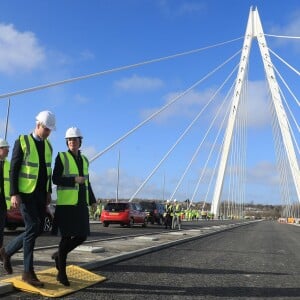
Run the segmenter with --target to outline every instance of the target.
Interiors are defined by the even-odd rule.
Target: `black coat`
[[[90,234],[89,217],[89,211],[86,199],[85,185],[79,185],[78,197],[78,201],[77,205],[56,205],[54,222],[54,226],[58,229],[62,236],[86,236]],[[59,153],[56,158],[52,178],[55,185],[62,186],[75,187],[75,177],[63,177],[63,165],[59,155]],[[76,159],[70,150],[69,153],[73,156],[78,168],[79,172],[79,176],[83,176],[83,160],[80,152]],[[89,181],[89,206],[97,201],[96,200]]]

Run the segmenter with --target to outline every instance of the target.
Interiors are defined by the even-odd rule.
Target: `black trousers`
[[[66,266],[66,262],[68,253],[70,252],[78,246],[80,245],[86,240],[87,236],[77,236],[71,237],[67,236],[63,236],[60,241],[59,246],[58,256],[59,260],[59,268],[60,272],[65,272]]]

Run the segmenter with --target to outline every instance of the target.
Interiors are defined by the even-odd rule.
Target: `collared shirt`
[[[43,141],[39,136],[35,134],[35,132],[32,133],[33,138],[37,141]]]

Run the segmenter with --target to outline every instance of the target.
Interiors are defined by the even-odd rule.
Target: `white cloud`
[[[83,50],[80,54],[80,56],[83,61],[94,60],[95,58],[94,52],[93,54],[90,50]]]
[[[265,81],[248,81],[248,95],[246,101],[246,109],[243,117],[247,119],[247,124],[249,128],[260,128],[271,122],[269,108],[269,103],[270,99]],[[161,113],[154,119],[156,122],[163,123],[168,122],[174,118],[194,118],[212,98],[215,91],[211,88],[204,91],[200,91],[193,90],[181,98]],[[159,107],[151,109],[146,109],[141,112],[142,119],[146,118],[160,109],[181,94],[174,92],[166,95],[165,98],[165,103]],[[211,122],[218,110],[220,105],[220,100],[222,96],[218,95],[218,99],[212,101],[212,106],[216,107],[209,109],[203,114],[206,121]],[[229,107],[225,105],[220,117],[224,116],[225,112]]]
[[[179,15],[183,15],[198,12],[203,12],[205,9],[205,4],[200,2],[185,2],[180,6],[179,7],[177,12]]]
[[[0,137],[3,138],[4,138],[5,134],[5,131],[7,131],[7,139],[9,139],[10,135],[15,132],[15,130],[13,126],[9,120],[7,124],[6,123],[6,118],[0,118]]]
[[[93,158],[94,156],[98,154],[96,148],[91,146],[86,147],[85,148],[83,144],[82,150],[81,148],[83,154],[89,159]],[[82,131],[83,138],[84,138],[84,134]],[[84,144],[84,139],[83,141]]]
[[[112,198],[116,197],[117,189],[117,168],[111,168],[107,169],[100,174],[92,171],[90,171],[90,179],[95,196],[101,198]],[[129,176],[124,174],[122,170],[120,170],[119,194],[120,198],[130,198],[136,189],[137,189],[136,180]]]
[[[11,74],[21,71],[30,71],[35,68],[39,66],[45,60],[45,56],[44,49],[39,45],[34,33],[30,32],[18,32],[12,24],[7,25],[3,24],[0,24],[0,62],[1,60],[0,68],[0,72]]]
[[[131,76],[133,77],[128,78],[124,78],[116,82],[115,81],[115,86],[119,89],[129,91],[136,91],[155,90],[162,87],[163,85],[163,81],[157,78],[152,78],[142,77],[135,75]]]
[[[209,89],[202,92],[200,92],[193,90],[176,101],[165,110],[156,117],[155,120],[160,123],[166,122],[173,118],[181,118],[195,116],[195,111],[200,111],[201,107],[211,98],[213,91]],[[141,113],[143,119],[149,116],[154,113],[160,109],[168,103],[176,99],[180,94],[179,92],[174,92],[166,95],[165,98],[165,103],[160,107],[152,109],[144,109]]]
[[[275,35],[290,36],[294,36],[299,37],[300,35],[300,10],[294,12],[290,19],[290,22],[288,23],[284,26],[277,25],[277,24],[271,27],[270,32],[270,33]],[[300,49],[300,48],[298,40],[281,38],[275,40],[275,43],[280,46],[285,45],[293,45],[294,49],[298,51],[299,53]]]
[[[75,101],[80,104],[87,104],[89,102],[89,98],[86,97],[79,94],[76,94],[74,97]]]
[[[130,199],[141,185],[143,180],[135,176],[132,176],[122,169],[119,170],[119,186],[118,183],[118,170],[115,168],[110,168],[105,170],[101,174],[90,170],[90,179],[95,196],[99,198],[115,198],[117,194],[117,187],[118,189],[118,195],[120,199]],[[156,185],[152,183],[147,183],[143,188],[134,198],[159,199],[162,197],[162,193],[161,188]]]
[[[251,168],[249,167],[247,171],[247,180],[248,184],[250,184],[260,186],[271,189],[277,189],[280,184],[279,173],[277,168],[275,164],[267,161],[260,161],[255,165]]]
[[[272,30],[272,32],[276,34],[280,33],[281,35],[285,35],[300,36],[300,11],[294,11],[293,14],[290,19],[290,22],[288,23],[284,26],[274,25],[271,30]]]

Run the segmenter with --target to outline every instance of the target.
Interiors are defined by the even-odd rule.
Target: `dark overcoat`
[[[89,191],[89,203],[87,203],[85,188],[85,185],[81,184],[79,185],[78,196],[78,201],[77,205],[56,205],[54,221],[54,230],[57,229],[62,236],[86,236],[90,234],[89,217],[89,211],[88,204],[91,205],[96,202],[94,194],[92,190],[90,182],[88,183]],[[73,187],[75,186],[75,177],[66,177],[62,176],[64,169],[59,153],[58,154],[55,160],[55,166],[54,166],[52,179],[54,184],[58,186]],[[71,151],[68,151],[73,157],[77,165],[79,173],[78,175],[83,177],[83,159],[81,155],[80,150],[77,157],[74,156]]]

